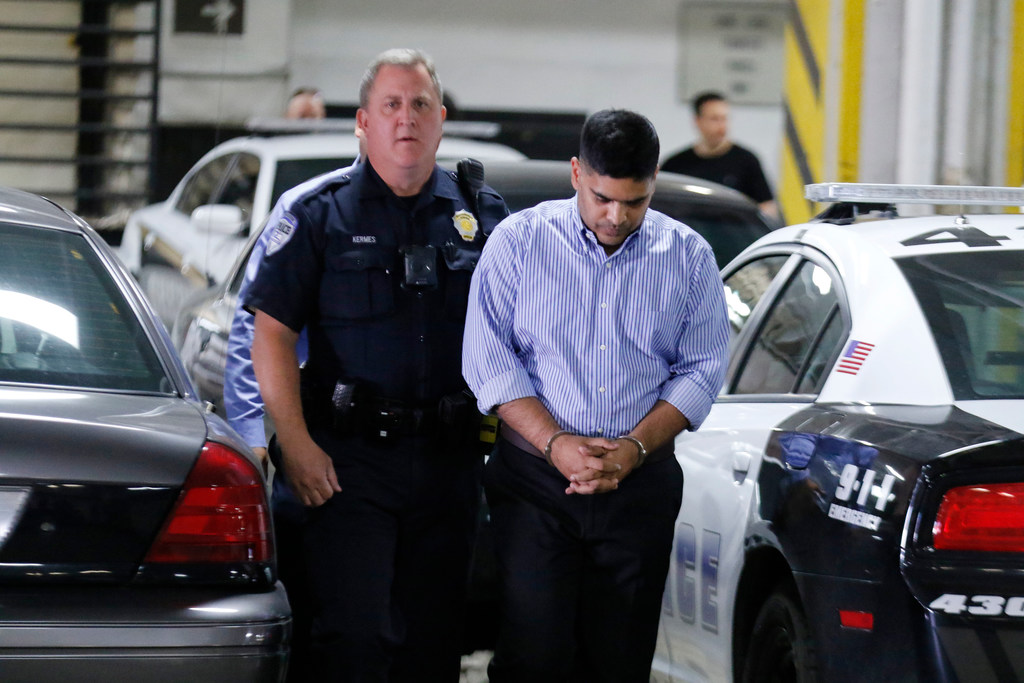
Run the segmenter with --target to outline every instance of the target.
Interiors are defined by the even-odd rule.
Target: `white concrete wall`
[[[665,153],[684,147],[695,138],[688,105],[677,100],[678,17],[682,0],[637,0],[627,3],[562,0],[290,0],[291,12],[283,0],[246,0],[246,36],[177,36],[170,33],[170,5],[165,4],[161,117],[162,122],[206,121],[238,124],[249,116],[279,115],[287,92],[299,85],[319,85],[329,102],[355,104],[360,77],[369,61],[384,49],[400,46],[422,48],[435,59],[442,82],[463,108],[592,112],[608,106],[632,108],[650,117],[658,128]],[[781,107],[733,105],[732,137],[757,152],[774,184],[782,132]]]

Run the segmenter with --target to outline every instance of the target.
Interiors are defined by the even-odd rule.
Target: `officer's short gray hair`
[[[386,51],[377,56],[370,64],[364,74],[360,85],[359,96],[360,107],[367,107],[370,92],[381,67],[390,65],[413,68],[421,64],[428,73],[438,97],[439,102],[443,101],[443,90],[437,75],[433,60],[426,54],[419,50],[404,48],[394,48]]]

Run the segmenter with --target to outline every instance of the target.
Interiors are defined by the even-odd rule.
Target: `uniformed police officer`
[[[274,229],[265,260],[244,304],[256,313],[252,356],[260,389],[282,445],[284,469],[297,496],[310,508],[304,543],[314,604],[313,653],[320,680],[456,681],[459,676],[460,626],[478,497],[480,459],[474,446],[477,414],[460,373],[462,334],[471,274],[488,231],[508,213],[502,199],[487,187],[470,193],[434,162],[446,113],[432,61],[417,50],[389,50],[373,60],[361,83],[357,120],[365,135],[368,162],[291,206]],[[300,374],[294,351],[297,334],[305,325],[309,340],[309,361]]]

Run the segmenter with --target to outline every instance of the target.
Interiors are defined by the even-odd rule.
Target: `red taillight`
[[[936,549],[999,552],[1024,552],[1024,483],[998,483],[957,487],[946,492],[940,505],[933,527],[933,544]]]
[[[839,610],[840,622],[843,627],[864,630],[873,630],[873,613],[871,612],[844,610]]]
[[[273,556],[270,518],[260,473],[249,460],[227,447],[217,443],[207,442],[185,483],[168,520],[145,558],[145,563],[202,563],[269,562]]]

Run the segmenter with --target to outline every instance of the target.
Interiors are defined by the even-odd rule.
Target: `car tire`
[[[140,270],[138,278],[141,287],[150,303],[169,331],[173,326],[178,313],[183,306],[187,298],[195,292],[196,288],[177,270],[168,266],[156,265],[145,265]]]
[[[792,590],[781,586],[773,592],[760,608],[751,635],[743,669],[742,682],[747,683],[814,683],[818,680],[814,646],[807,618]]]

